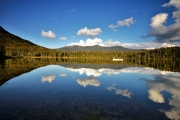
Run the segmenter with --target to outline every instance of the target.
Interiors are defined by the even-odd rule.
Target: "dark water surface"
[[[95,68],[73,68],[69,66],[68,68],[57,65],[49,65],[47,66],[38,68],[34,70],[11,79],[2,85],[0,87],[0,119],[5,120],[7,119],[12,120],[16,119],[21,120],[31,119],[33,120],[37,119],[50,120],[58,119],[65,120],[136,120],[146,120],[148,119],[153,120],[180,119],[180,72],[161,71],[157,69],[138,67],[127,67],[119,69],[105,68],[93,69]]]

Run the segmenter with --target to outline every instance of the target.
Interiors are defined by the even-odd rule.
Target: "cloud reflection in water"
[[[44,83],[46,81],[50,83],[55,79],[55,75],[50,75],[46,76],[42,76],[42,80],[41,78],[42,83]]]
[[[84,73],[86,73],[87,76],[91,76],[91,75],[95,77],[98,77],[102,75],[102,73],[97,70],[90,68],[78,68],[80,69],[66,68],[69,70],[73,72],[79,72],[80,76],[81,75]]]
[[[149,86],[150,87],[149,98],[150,99],[155,102],[158,103],[163,103],[164,101],[164,99],[161,93],[159,92],[166,91],[172,94],[172,99],[169,100],[169,105],[173,105],[171,106],[175,107],[170,110],[162,110],[166,115],[169,119],[179,120],[180,118],[180,73],[172,73],[170,74],[157,74],[153,75],[154,79],[152,80],[147,79],[143,78],[140,79],[144,79],[142,80],[146,81],[147,86]],[[157,91],[153,93],[152,91]]]
[[[159,74],[168,75],[166,74],[173,76],[180,76],[180,74],[172,72],[166,71],[157,70],[152,68],[148,68],[136,67],[127,67],[129,68],[119,69],[103,68],[99,69],[95,70],[97,69],[87,68],[77,68],[79,69],[71,68],[66,68],[69,70],[73,72],[79,72],[80,76],[81,75],[85,73],[87,76],[91,76],[98,77],[102,75],[104,73],[110,76],[110,75],[114,74],[127,73],[133,73],[148,74]]]
[[[67,74],[63,73],[59,75],[62,77],[65,77],[66,75]]]
[[[131,98],[132,93],[127,89],[123,90],[115,87],[115,84],[114,84],[109,87],[106,88],[109,90],[114,90],[116,94],[119,94],[126,97]]]
[[[163,94],[160,92],[165,91],[166,91],[172,94],[172,99],[169,100],[169,105],[175,107],[170,110],[162,110],[169,119],[173,119],[178,120],[180,119],[180,73],[178,72],[163,71],[151,68],[133,67],[127,67],[129,68],[119,69],[104,68],[96,70],[91,68],[80,68],[78,69],[68,68],[70,71],[77,72],[80,74],[86,73],[87,76],[91,76],[98,77],[102,75],[104,73],[108,75],[124,73],[130,73],[147,74],[152,76],[152,79],[142,78],[140,78],[140,79],[145,81],[147,86],[151,87],[150,88],[148,91],[149,96],[147,97],[154,102],[159,103],[165,103],[165,100]],[[119,94],[126,97],[131,98],[132,93],[127,89],[123,90],[115,87],[115,84],[114,84],[106,88],[109,90],[114,90],[116,94]],[[96,81],[95,79],[93,80],[77,79],[77,82],[81,85],[85,87],[88,85],[98,86],[101,84],[99,83],[94,81]]]
[[[84,79],[79,78],[78,80],[77,78],[77,83],[85,87],[88,85],[99,87],[98,86],[102,83],[100,82],[94,78],[90,78]]]

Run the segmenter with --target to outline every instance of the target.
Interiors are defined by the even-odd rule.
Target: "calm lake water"
[[[27,73],[22,74],[19,76],[11,79],[2,85],[0,87],[0,114],[1,120],[5,120],[7,119],[12,120],[16,119],[20,120],[29,119],[43,119],[52,120],[56,119],[67,120],[121,120],[119,119],[128,120],[145,120],[149,119],[153,120],[180,119],[180,72],[161,71],[157,69],[138,67],[123,67],[120,69],[111,67],[99,68],[97,69],[85,66],[77,67],[73,67],[71,66],[65,67],[58,65],[49,65],[47,66],[41,67]]]

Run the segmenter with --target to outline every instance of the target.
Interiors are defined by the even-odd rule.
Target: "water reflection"
[[[129,67],[124,69],[123,68],[122,72],[127,73],[133,73],[148,74],[152,75],[151,74],[153,75],[158,74],[158,75],[161,74],[159,75],[164,75],[173,76],[171,77],[175,76],[179,76],[180,78],[180,76],[179,72],[176,72],[164,71],[152,68],[148,68],[147,66],[147,68],[137,67]]]
[[[176,119],[176,120],[180,119],[180,73],[170,73],[166,74],[161,74],[153,75],[154,78],[152,79],[140,78],[143,79],[145,82],[146,80],[146,85],[150,87],[149,92],[148,90],[149,95],[149,99],[157,103],[164,103],[164,98],[162,94],[161,93],[162,91],[166,91],[172,94],[172,98],[170,99],[169,100],[169,105],[172,105],[173,107],[172,109],[168,110],[162,110],[166,115],[169,119]]]
[[[119,94],[126,97],[131,98],[132,93],[127,89],[123,90],[120,89],[115,87],[117,85],[115,84],[112,85],[106,88],[109,90],[114,90],[116,94]]]
[[[71,68],[66,68],[69,70],[73,72],[79,72],[80,75],[84,74],[85,72],[87,76],[91,76],[91,75],[95,77],[101,76],[103,74],[99,71],[91,68],[81,68],[77,69]]]
[[[110,76],[110,75],[124,73],[134,73],[151,75],[153,79],[141,78],[138,79],[145,81],[147,86],[151,88],[148,91],[148,98],[154,102],[157,103],[165,103],[165,99],[163,93],[161,92],[166,91],[172,94],[172,96],[168,103],[169,105],[173,106],[173,108],[168,110],[162,109],[160,109],[160,111],[165,113],[165,114],[169,119],[173,119],[178,120],[180,119],[180,73],[178,72],[163,71],[151,68],[133,67],[127,67],[129,68],[119,69],[121,70],[117,69],[104,68],[96,70],[95,69],[87,68],[82,68],[78,69],[66,68],[69,70],[75,72],[79,72],[80,76],[81,75],[85,72],[87,76],[91,76],[91,75],[95,77],[100,76],[104,73]],[[106,88],[111,91],[115,91],[115,94],[119,94],[126,97],[131,98],[131,96],[134,94],[127,89],[123,90],[118,88],[116,88],[116,84],[114,84]],[[99,84],[94,84],[82,79],[78,79],[77,82],[85,87],[86,87],[87,84],[90,84],[96,86],[96,85],[99,86]]]
[[[86,78],[88,79],[79,78],[78,80],[77,78],[77,83],[85,87],[88,85],[95,86],[97,87],[100,86],[101,82],[100,82],[94,78]]]
[[[85,68],[76,68],[78,69],[72,68],[66,68],[69,70],[73,72],[79,72],[80,76],[81,75],[85,73],[87,76],[91,76],[98,77],[102,75],[104,73],[110,76],[114,74],[127,73],[133,73],[148,74],[160,74],[164,75],[179,76],[180,78],[180,74],[177,72],[163,71],[156,69],[150,68],[134,67],[129,67],[127,68],[119,69],[103,68],[99,69]]]
[[[67,74],[64,73],[60,74],[60,76],[65,77],[66,75]]]
[[[50,119],[50,118],[55,119],[91,119],[96,118],[104,120],[109,119],[158,119],[180,119],[180,73],[178,72],[163,71],[151,68],[135,67],[131,67],[117,66],[117,68],[111,66],[98,68],[84,67],[81,65],[82,68],[77,68],[80,66],[76,65],[77,69],[74,68],[69,65],[67,68],[59,65],[50,65],[36,69],[26,74],[21,75],[8,81],[8,85],[3,84],[0,88],[0,115],[8,119],[19,118],[16,116],[22,116],[23,119],[34,117],[41,119],[45,118]],[[8,116],[7,113],[11,113],[15,113]],[[46,82],[51,84],[41,84]]]
[[[149,95],[148,97],[150,97],[148,98],[157,103],[164,103],[165,102],[162,94],[160,92],[162,91],[157,90],[159,89],[153,88],[148,91]]]
[[[48,75],[46,76],[42,76],[42,80],[41,78],[42,83],[44,83],[46,81],[50,83],[54,80],[56,76],[54,75]]]

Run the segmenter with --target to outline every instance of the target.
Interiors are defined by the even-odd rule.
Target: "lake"
[[[180,119],[180,73],[178,72],[166,71],[152,68],[115,64],[106,65],[106,64],[101,65],[95,64],[77,64],[73,63],[57,64],[51,64],[35,65],[38,67],[33,67],[32,62],[23,67],[25,70],[19,69],[22,68],[22,64],[8,65],[7,61],[4,65],[1,65],[1,79],[5,80],[0,87],[0,112],[1,120],[12,120],[16,119],[21,120],[30,119],[43,119],[52,120],[56,119],[67,120],[119,120],[121,119],[126,120],[145,119],[153,120]],[[32,65],[32,69],[28,68]],[[17,70],[19,72],[12,73]]]

